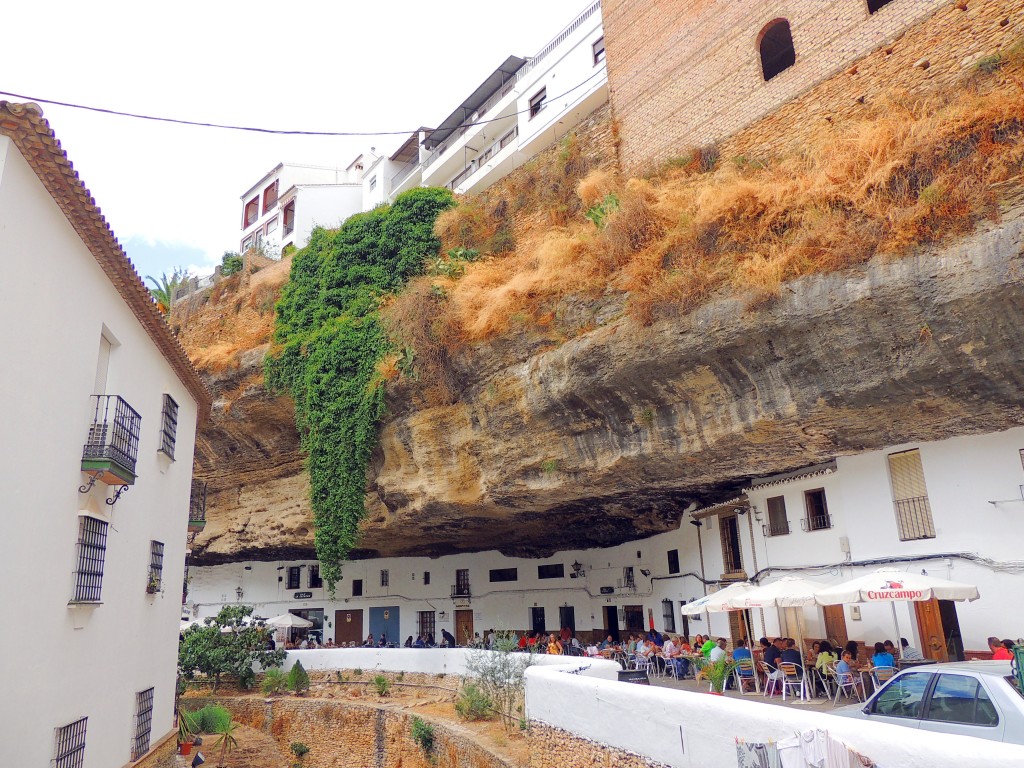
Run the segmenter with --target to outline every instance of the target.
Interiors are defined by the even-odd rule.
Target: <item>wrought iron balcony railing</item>
[[[451,597],[454,598],[458,597],[463,598],[471,598],[471,590],[469,584],[457,584],[451,586]]]
[[[787,535],[790,533],[790,528],[788,520],[780,522],[765,524],[762,526],[763,530],[763,536],[768,537]]]
[[[195,479],[192,482],[190,502],[188,530],[191,532],[196,533],[204,529],[206,522],[206,508],[207,482]]]
[[[828,529],[832,527],[830,515],[826,514],[824,515],[810,516],[801,520],[801,526],[804,531],[814,531]]]
[[[95,478],[109,485],[132,485],[136,478],[135,474],[141,423],[141,416],[118,395],[93,395],[93,416],[87,439],[83,449],[82,470],[94,474]]]
[[[932,538],[936,536],[929,498],[925,496],[893,501],[898,525],[900,541],[928,538]]]

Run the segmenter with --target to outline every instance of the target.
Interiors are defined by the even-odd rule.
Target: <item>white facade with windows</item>
[[[0,601],[6,618],[0,646],[9,703],[0,722],[7,764],[64,768],[106,768],[125,765],[165,738],[172,738],[180,599],[197,417],[210,408],[209,395],[64,155],[36,107],[0,103],[0,253],[26,257],[5,259],[6,293],[0,307],[7,375],[0,377],[0,395],[7,404],[0,459],[9,470],[4,514],[6,550],[0,561]]]
[[[982,600],[943,608],[938,626],[954,621],[937,641],[945,644],[955,629],[967,651],[984,651],[986,637],[1022,634],[1017,617],[1024,612],[1024,561],[1016,544],[1024,533],[1024,427],[1008,431],[905,446],[838,458],[833,462],[758,481],[739,500],[687,514],[679,530],[605,549],[560,552],[548,559],[506,558],[495,551],[431,558],[387,558],[346,563],[334,600],[308,576],[315,563],[253,562],[192,569],[188,606],[198,618],[215,615],[225,602],[254,603],[257,615],[271,616],[291,610],[322,624],[323,637],[348,639],[355,623],[361,636],[388,628],[388,639],[400,643],[432,621],[437,639],[444,628],[460,640],[495,627],[556,630],[565,623],[595,635],[648,628],[651,618],[659,629],[736,638],[739,613],[683,618],[681,605],[705,594],[705,583],[757,575],[763,582],[792,572],[830,586],[877,567],[889,566],[977,584]],[[839,636],[873,643],[884,639],[898,640],[889,604],[821,609],[749,612],[753,636],[798,635],[798,621],[806,638]],[[900,633],[926,653],[933,629],[924,625],[913,604],[896,604]],[[907,497],[907,488],[927,495]],[[919,451],[920,473],[913,452]]]
[[[263,246],[272,255],[278,255],[282,249],[290,245],[300,249],[306,244],[313,227],[317,224],[330,227],[338,225],[349,216],[362,210],[362,178],[365,166],[375,159],[361,155],[346,168],[281,163],[265,175],[242,195],[242,231],[239,248],[240,253]]]

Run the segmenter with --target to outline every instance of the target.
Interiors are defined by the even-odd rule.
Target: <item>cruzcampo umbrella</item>
[[[682,614],[689,615],[705,612],[723,612],[740,609],[739,605],[733,605],[732,601],[755,588],[750,582],[735,582],[720,590],[683,605],[681,609]]]
[[[815,596],[817,603],[823,605],[862,603],[928,601],[933,599],[959,601],[972,601],[981,597],[975,585],[951,581],[926,575],[902,571],[894,568],[882,568],[843,583],[819,590]]]
[[[787,576],[775,581],[761,585],[736,597],[732,602],[733,606],[737,608],[798,608],[816,604],[815,595],[823,589],[824,585],[794,576]]]
[[[309,628],[313,626],[313,622],[291,613],[288,613],[269,619],[265,622],[267,625],[279,628]]]

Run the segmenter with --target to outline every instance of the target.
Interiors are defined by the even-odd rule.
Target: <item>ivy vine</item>
[[[376,366],[392,349],[378,314],[382,296],[400,291],[410,277],[423,272],[426,258],[437,254],[441,244],[432,231],[437,215],[455,204],[447,189],[421,188],[402,193],[393,204],[349,217],[337,230],[314,228],[307,246],[294,255],[290,278],[277,305],[273,347],[265,362],[265,381],[270,392],[290,394],[295,402],[296,420],[310,475],[310,500],[315,522],[315,544],[323,578],[332,594],[341,574],[341,564],[357,544],[359,524],[365,513],[366,474],[385,408],[383,383]]]

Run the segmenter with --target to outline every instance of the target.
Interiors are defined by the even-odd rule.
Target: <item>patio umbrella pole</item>
[[[890,603],[892,610],[893,619],[896,631],[896,638],[894,644],[896,648],[901,648],[900,641],[901,634],[896,611],[895,606],[895,601]]]

